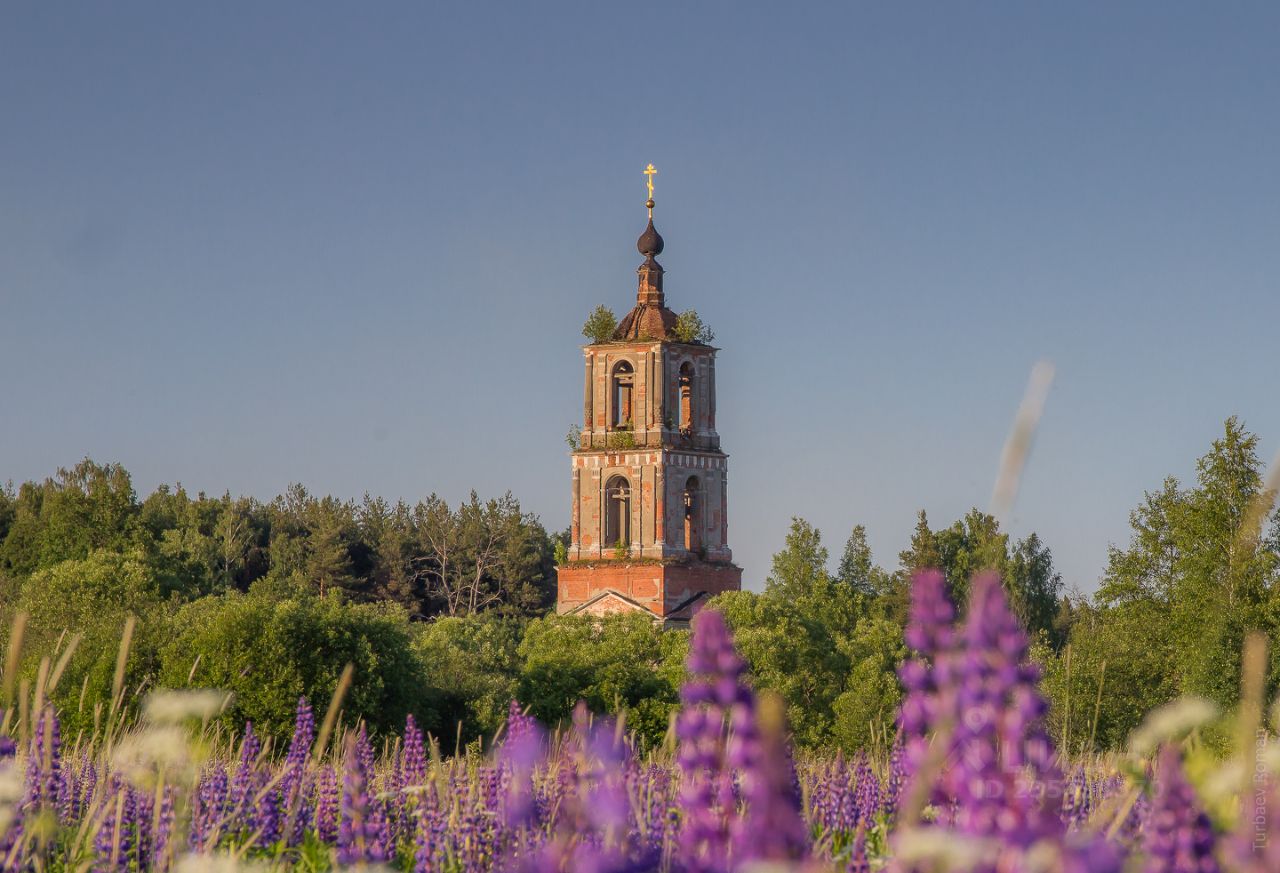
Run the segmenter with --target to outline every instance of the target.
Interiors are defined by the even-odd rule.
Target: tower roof
[[[661,254],[664,248],[664,240],[654,226],[652,214],[654,203],[652,196],[652,175],[656,172],[650,164],[646,171],[648,177],[649,199],[645,202],[649,213],[648,225],[637,240],[637,249],[646,259],[637,271],[638,277],[637,304],[619,323],[612,337],[614,341],[653,339],[666,339],[674,328],[678,315],[666,307],[663,289],[663,268],[656,260],[656,255]]]

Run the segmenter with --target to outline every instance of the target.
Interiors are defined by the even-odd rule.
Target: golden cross
[[[646,181],[649,205],[648,204],[649,217],[652,218],[652,206],[654,186],[652,180],[657,171],[653,164],[649,163],[643,172],[647,177]]]

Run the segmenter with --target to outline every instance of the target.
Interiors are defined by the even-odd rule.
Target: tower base
[[[557,613],[562,614],[602,615],[627,612],[647,612],[669,626],[684,626],[707,599],[719,593],[740,590],[742,570],[734,564],[697,561],[675,563],[612,560],[596,562],[573,562],[557,568]]]

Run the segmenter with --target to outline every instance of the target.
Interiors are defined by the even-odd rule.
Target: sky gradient
[[[125,464],[143,496],[161,482],[269,498],[293,482],[348,498],[513,493],[552,530],[568,525],[570,476],[563,434],[581,414],[581,322],[598,302],[622,314],[633,304],[646,162],[657,164],[655,220],[664,237],[668,305],[697,309],[717,333],[718,425],[730,462],[730,541],[749,587],[758,588],[794,514],[819,525],[835,559],[852,524],[866,524],[877,561],[893,568],[922,507],[937,527],[988,503],[999,455],[1032,364],[1048,358],[1058,370],[1010,526],[1015,535],[1038,531],[1070,586],[1093,590],[1111,544],[1128,540],[1127,513],[1169,473],[1186,479],[1232,413],[1260,436],[1264,463],[1280,448],[1280,8],[1274,4],[780,4],[9,4],[0,31],[0,481],[43,477],[86,456]]]

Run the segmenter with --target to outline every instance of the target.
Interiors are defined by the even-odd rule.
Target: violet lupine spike
[[[866,753],[861,752],[854,770],[854,794],[855,824],[873,825],[882,804],[882,792],[879,780],[871,766]]]
[[[279,798],[268,802],[267,797],[260,801],[259,817],[264,823],[263,843],[270,844],[283,837],[289,845],[298,845],[309,823],[309,810],[306,799],[310,784],[309,759],[315,736],[314,714],[306,696],[301,696],[296,707],[294,730],[284,764],[284,771],[275,792]],[[274,808],[263,807],[272,803]]]
[[[225,822],[229,790],[227,774],[223,767],[216,765],[201,778],[194,798],[189,835],[189,843],[196,852],[207,852],[227,830]]]
[[[897,738],[890,752],[887,776],[882,806],[884,812],[888,820],[892,821],[896,816],[897,810],[905,783],[906,775],[903,746],[900,738]]]
[[[0,733],[0,762],[15,757],[17,748],[13,739],[6,735]],[[4,723],[5,710],[0,707],[0,724]]]
[[[694,617],[687,666],[690,677],[681,690],[682,708],[677,719],[676,732],[680,742],[678,760],[683,773],[681,799],[684,815],[679,841],[679,855],[688,873],[723,873],[729,869],[730,835],[730,818],[735,812],[731,766],[726,759],[725,720],[735,705],[742,705],[745,689],[739,684],[746,667],[735,651],[730,634],[722,616],[714,610],[704,609]]]
[[[1148,819],[1144,828],[1145,873],[1218,873],[1220,868],[1216,859],[1216,841],[1211,822],[1201,806],[1194,790],[1183,773],[1181,753],[1175,745],[1166,745],[1160,752],[1156,778],[1156,789]]]
[[[324,765],[320,770],[317,780],[314,822],[317,837],[326,844],[332,844],[336,842],[338,834],[339,794],[336,775],[332,766]]]
[[[230,814],[233,821],[251,817],[253,804],[258,786],[257,771],[258,761],[261,751],[261,743],[255,734],[251,722],[246,722],[244,735],[242,739],[238,763],[230,782],[229,797],[231,807]]]
[[[83,756],[83,763],[78,776],[78,795],[77,802],[82,813],[90,804],[97,786],[98,776],[97,769],[90,755],[86,752]]]
[[[94,873],[122,873],[130,869],[134,830],[133,809],[128,789],[117,777],[113,776],[98,814],[97,828],[94,839]]]
[[[543,758],[543,740],[540,727],[534,720],[509,731],[497,753],[499,766],[508,774],[509,780],[502,794],[501,807],[503,823],[508,831],[519,832],[525,828],[535,826],[538,820],[538,807],[535,795],[534,770]]]
[[[918,656],[905,660],[898,671],[905,693],[898,714],[899,733],[903,744],[904,782],[911,796],[917,800],[928,799],[943,809],[950,804],[935,775],[920,772],[929,755],[932,733],[949,726],[955,717],[951,690],[951,662],[955,636],[952,625],[956,614],[943,574],[936,570],[923,570],[913,577],[909,618],[903,637]],[[945,757],[945,750],[935,750],[935,757]]]
[[[1038,669],[1027,661],[1029,646],[1026,632],[1008,607],[1001,581],[991,573],[975,577],[963,636],[965,649],[956,655],[957,716],[951,744],[956,762],[944,775],[952,795],[958,800],[956,824],[967,836],[999,839],[1007,852],[1020,852],[1041,841],[1061,842],[1065,832],[1059,793],[1046,789],[1062,783],[1042,722],[1048,705],[1037,691]]]
[[[341,800],[341,812],[337,843],[339,863],[346,865],[368,862],[379,863],[386,861],[384,834],[381,829],[386,820],[377,814],[375,800],[370,796],[372,750],[368,741],[365,727],[362,723],[358,732],[349,740],[344,760],[344,782]]]
[[[77,775],[79,771],[75,761],[65,757],[61,763],[59,775],[59,802],[58,813],[60,821],[67,822],[79,819],[81,814],[80,795],[81,788]]]
[[[856,822],[855,798],[851,783],[851,775],[842,753],[838,751],[833,761],[822,769],[815,782],[812,794],[812,813],[815,823],[829,834],[850,830]]]
[[[160,809],[155,824],[152,843],[151,858],[151,869],[160,873],[169,869],[171,865],[171,838],[176,816],[174,803],[175,793],[172,787],[166,787],[162,795]]]
[[[30,745],[26,768],[24,809],[43,808],[57,813],[62,807],[61,745],[59,720],[51,704],[46,704],[36,721]]]
[[[514,698],[509,702],[506,734],[508,742],[515,741],[530,731],[538,732],[539,728],[537,720],[523,712],[518,702]]]
[[[437,873],[440,869],[436,856],[438,848],[438,842],[435,824],[425,812],[421,809],[416,819],[417,825],[415,834],[414,873]]]
[[[375,771],[375,756],[372,744],[368,738],[366,725],[362,722],[357,733],[354,749],[359,758],[362,769],[369,780],[369,786],[372,790],[372,781]]]
[[[872,873],[866,849],[866,826],[859,824],[851,848],[848,862],[846,866],[846,873]]]
[[[741,770],[744,788],[745,812],[733,825],[732,855],[735,866],[756,862],[780,862],[799,861],[807,855],[808,837],[801,815],[801,798],[795,788],[794,768],[786,743],[786,724],[784,704],[775,696],[764,700],[758,715],[745,706],[737,710],[733,721],[730,745],[730,760]]]
[[[152,844],[152,829],[154,810],[154,799],[153,795],[130,786],[127,789],[134,814],[136,836],[135,847],[135,853],[141,865],[142,860],[150,857]]]
[[[410,713],[406,718],[403,746],[401,755],[403,779],[406,786],[419,786],[425,784],[427,777],[427,760],[422,732],[418,727],[413,717]]]

